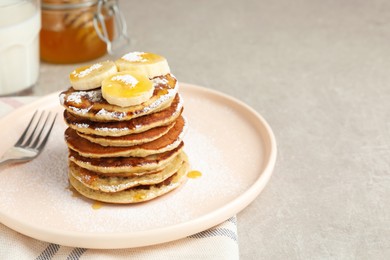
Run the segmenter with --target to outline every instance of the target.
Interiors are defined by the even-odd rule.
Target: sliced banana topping
[[[101,62],[90,65],[84,66],[76,69],[69,75],[70,81],[74,89],[79,90],[87,90],[96,88],[100,87],[103,80],[112,75],[118,72],[118,70],[114,62],[110,61],[104,61],[106,62]]]
[[[147,75],[147,77],[152,78],[170,73],[170,69],[167,60],[163,57],[159,55],[151,53],[139,52],[131,52],[126,54],[119,59],[115,62],[118,67],[119,71],[132,71]]]
[[[125,72],[119,72],[103,80],[102,85],[102,94],[106,101],[111,104],[116,105],[123,107],[132,106],[140,104],[146,101],[152,97],[154,91],[153,82],[143,75],[139,73],[127,71]]]

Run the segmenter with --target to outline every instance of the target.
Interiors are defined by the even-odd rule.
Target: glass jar
[[[43,61],[54,63],[77,63],[91,60],[112,52],[112,42],[114,38],[119,38],[116,34],[123,38],[127,39],[127,33],[124,19],[119,10],[118,4],[117,0],[42,0],[42,28],[40,34],[40,56]]]

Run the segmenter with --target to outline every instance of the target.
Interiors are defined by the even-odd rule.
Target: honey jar
[[[42,27],[40,33],[40,54],[41,60],[52,63],[58,63],[62,64],[69,63],[79,63],[98,58],[108,52],[112,53],[113,42],[115,38],[128,40],[125,21],[119,9],[117,0],[42,0],[41,8],[42,20]]]

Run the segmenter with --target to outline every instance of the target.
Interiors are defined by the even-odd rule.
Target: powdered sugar
[[[84,115],[88,113],[91,108],[92,107],[84,108],[85,109],[75,107],[73,106],[69,106],[70,109],[74,112],[78,114],[80,114]]]
[[[60,95],[60,101],[63,106],[65,102],[67,102],[72,103],[76,105],[82,104],[83,103],[83,99],[87,99],[91,102],[97,102],[102,100],[101,90],[99,89],[95,89],[97,90],[85,91],[74,91],[67,95],[64,93]],[[92,107],[81,108],[76,106],[68,105],[68,108],[71,109],[74,113],[84,115],[88,113]]]
[[[120,128],[115,128],[103,127],[99,127],[94,129],[97,131],[102,132],[115,132],[128,131],[129,129],[128,127]]]
[[[141,113],[147,113],[154,110],[170,99],[176,94],[176,90],[172,89],[169,89],[167,94],[160,96],[159,98],[149,105],[143,108],[140,112]]]
[[[77,123],[74,125],[78,128],[89,128],[90,125],[86,123]]]
[[[75,77],[82,78],[90,74],[91,72],[100,68],[103,66],[101,63],[98,63],[94,64],[86,69],[79,72],[78,73],[75,69],[72,73]]]
[[[82,103],[81,96],[82,96],[80,92],[75,92],[71,94],[67,97],[67,101],[69,102],[73,102],[77,104],[78,104]],[[78,94],[75,94],[76,93]]]
[[[63,105],[64,105],[65,101],[65,98],[66,94],[65,93],[61,93],[59,96],[60,104]]]
[[[111,78],[111,80],[116,81],[117,81],[121,82],[125,84],[129,87],[135,87],[138,83],[139,82],[136,78],[131,75],[127,74],[123,75],[117,75]]]
[[[95,102],[101,101],[102,99],[102,93],[100,88],[95,90],[89,91],[88,92],[87,90],[86,95],[90,101]]]
[[[153,79],[152,78],[153,83],[157,85],[159,84],[163,84],[164,85],[168,84],[168,80],[166,78],[162,78],[158,77]]]
[[[126,113],[125,112],[109,111],[108,111],[103,108],[104,109],[99,110],[97,114],[95,115],[101,118],[114,119],[121,119],[125,117],[126,115]]]
[[[122,60],[123,59],[130,62],[145,62],[148,60],[142,57],[142,55],[146,53],[144,52],[131,52],[129,53],[125,54],[127,55],[122,56]]]
[[[92,102],[97,102],[102,100],[102,96],[101,89],[95,89],[97,90],[83,91],[74,91],[67,95],[63,94],[60,95],[60,100],[62,99],[66,101],[67,102],[72,102],[76,104],[81,104],[83,99],[84,98],[85,98]]]

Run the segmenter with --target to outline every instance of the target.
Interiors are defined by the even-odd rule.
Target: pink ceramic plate
[[[270,178],[276,159],[276,143],[271,129],[263,118],[252,109],[238,100],[221,93],[204,88],[182,83],[180,91],[184,99],[184,113],[190,124],[185,139],[185,150],[190,159],[191,169],[201,171],[202,177],[194,179],[189,179],[184,186],[173,192],[150,202],[141,204],[120,206],[104,204],[96,210],[94,202],[74,195],[68,187],[67,174],[67,148],[63,140],[64,124],[62,118],[63,108],[59,106],[58,93],[46,96],[13,112],[0,120],[1,154],[16,141],[35,109],[43,109],[58,112],[59,116],[47,146],[41,155],[33,161],[0,169],[0,222],[21,233],[34,238],[67,246],[91,248],[125,248],[151,245],[176,240],[209,228],[222,222],[242,210],[257,197]]]

